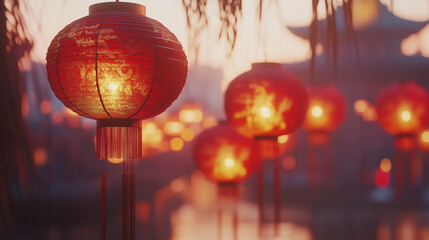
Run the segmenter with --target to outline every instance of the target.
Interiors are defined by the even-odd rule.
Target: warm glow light
[[[70,116],[78,116],[78,114],[68,108],[64,108],[65,113]]]
[[[121,158],[108,158],[107,160],[111,163],[115,164],[119,164],[123,162],[123,159]]]
[[[282,163],[283,167],[287,170],[293,170],[296,166],[296,159],[292,156],[286,156],[282,161]]]
[[[157,127],[155,123],[149,123],[145,125],[144,128],[142,126],[142,130],[143,130],[145,134],[152,135],[156,133],[157,129]]]
[[[278,143],[282,144],[287,142],[289,138],[289,136],[287,135],[282,135],[277,138]]]
[[[228,122],[240,133],[248,137],[257,136],[278,136],[291,133],[297,129],[302,123],[308,108],[308,91],[300,80],[286,70],[282,68],[281,64],[272,62],[258,62],[252,64],[252,68],[248,71],[242,73],[231,81],[225,93],[225,110]]]
[[[170,143],[170,147],[172,151],[178,151],[182,150],[184,146],[184,142],[181,138],[177,137],[176,137],[172,139],[171,139]]]
[[[33,154],[34,160],[34,162],[36,166],[42,166],[46,164],[47,160],[47,154],[46,149],[42,148],[36,148],[34,151],[34,156]]]
[[[185,103],[182,107],[182,108],[179,112],[179,117],[180,121],[187,123],[200,123],[203,119],[203,113],[199,104],[195,103]]]
[[[360,100],[355,101],[354,106],[355,113],[360,114],[361,114],[367,110],[370,106],[369,102],[367,100],[363,99],[358,99]]]
[[[263,107],[260,109],[260,113],[263,118],[269,118],[271,117],[271,113],[269,108],[267,107]]]
[[[234,152],[235,148],[231,146],[226,142],[222,142],[218,149],[219,149],[216,157],[215,158],[216,163],[213,169],[213,175],[219,178],[228,179],[232,179],[236,178],[240,176],[246,176],[247,172],[243,165],[243,160],[248,158],[249,152],[248,150],[244,149],[239,153]]]
[[[225,166],[229,167],[233,167],[235,165],[235,161],[231,158],[226,158],[224,162]]]
[[[108,85],[110,90],[114,93],[116,93],[119,85],[118,83],[109,83],[109,85]]]
[[[142,125],[142,144],[147,147],[148,145],[152,147],[158,147],[158,146],[162,141],[164,137],[162,130],[158,128],[156,124],[152,122],[144,122]]]
[[[321,106],[317,105],[315,106],[313,106],[311,112],[314,117],[321,117],[323,114],[323,110]]]
[[[47,100],[43,100],[40,105],[40,110],[42,114],[49,114],[51,111],[51,103]]]
[[[386,173],[391,171],[392,164],[391,163],[390,159],[386,158],[383,158],[380,162],[380,168],[383,172],[387,172]]]
[[[184,128],[184,124],[178,121],[169,121],[165,123],[164,128],[164,132],[168,135],[172,136],[176,136],[180,134]]]
[[[194,130],[190,128],[184,128],[182,132],[181,131],[180,135],[183,140],[188,142],[193,140],[195,136]]]
[[[258,160],[255,153],[255,144],[253,140],[237,133],[233,127],[226,124],[220,124],[220,125],[204,131],[196,139],[194,147],[194,155],[199,169],[203,171],[207,178],[216,182],[238,182],[247,178],[257,165]]]
[[[369,107],[363,112],[362,117],[365,121],[372,122],[376,121],[377,119],[377,113],[375,107],[371,106]]]
[[[251,129],[257,132],[264,132],[264,133],[272,131],[274,129],[279,129],[283,130],[287,128],[286,123],[283,118],[283,113],[289,109],[291,105],[291,100],[287,98],[283,98],[282,102],[279,104],[277,110],[272,100],[275,98],[276,93],[268,93],[266,88],[262,85],[253,84],[252,86],[258,94],[254,96],[253,95],[254,99],[250,102],[248,104],[245,109],[239,112],[235,112],[233,115],[234,120],[243,118],[243,116],[249,116],[246,118],[251,120],[246,120],[246,129]]]
[[[425,130],[421,135],[420,137],[422,142],[427,143],[429,143],[429,130]]]
[[[406,110],[405,110],[401,112],[401,119],[406,122],[409,122],[411,120],[412,116],[410,111]]]

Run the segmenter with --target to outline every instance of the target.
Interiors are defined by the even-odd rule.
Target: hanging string
[[[316,146],[310,143],[309,148],[309,179],[310,187],[312,188],[316,187],[317,183],[317,151]]]
[[[233,199],[233,228],[234,240],[238,240],[238,212],[237,201],[238,197],[237,190],[237,186],[234,186]]]
[[[327,142],[322,145],[323,149],[323,158],[324,164],[323,162],[324,168],[324,176],[325,186],[330,187],[331,187],[332,181],[331,182],[332,176],[332,161],[331,144],[330,137],[331,136],[327,135]]]
[[[403,192],[403,160],[401,155],[402,155],[398,149],[395,149],[395,180],[396,196],[396,200],[402,200]]]
[[[281,212],[282,190],[281,173],[281,159],[278,157],[280,152],[279,145],[276,140],[276,142],[273,142],[273,155],[277,157],[274,159],[275,163],[274,168],[274,200],[274,230],[275,236],[280,236],[280,232]]]
[[[129,206],[128,208],[129,200],[129,196],[128,169],[128,159],[124,159],[123,163],[122,182],[122,234],[122,240],[129,240]]]
[[[222,240],[222,211],[220,207],[220,199],[219,201],[220,196],[218,196],[218,203],[217,220],[217,230],[218,240]]]
[[[106,197],[107,193],[106,188],[106,171],[104,167],[104,171],[101,176],[101,219],[101,240],[106,240],[106,213],[107,209],[106,202]],[[105,162],[108,160],[104,160]]]
[[[257,196],[258,202],[258,231],[259,239],[261,239],[263,234],[263,224],[264,204],[264,180],[263,165],[263,161],[262,154],[263,150],[261,148],[263,147],[260,139],[256,138],[255,137],[255,141],[257,145],[256,150],[258,152],[256,152],[260,165],[257,172],[257,192],[258,198]]]
[[[134,162],[132,158],[131,162],[130,185],[130,240],[135,240],[135,181]]]

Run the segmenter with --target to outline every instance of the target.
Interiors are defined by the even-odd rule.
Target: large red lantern
[[[132,168],[132,159],[141,158],[141,120],[153,117],[163,112],[178,97],[185,82],[187,71],[187,59],[181,45],[175,36],[168,29],[158,22],[145,16],[145,7],[138,4],[120,2],[94,4],[89,8],[90,15],[73,22],[60,31],[50,44],[46,57],[47,61],[46,66],[51,87],[57,97],[70,109],[82,116],[97,120],[97,158],[102,159],[121,159],[124,163],[124,204],[125,208],[123,214],[123,239],[128,239],[130,230],[128,225],[129,221],[128,216],[133,221],[133,192],[134,174]]]
[[[339,127],[345,119],[347,112],[347,104],[344,96],[334,85],[318,85],[309,88],[309,105],[303,128],[309,132],[309,142],[310,146],[309,155],[309,177],[311,186],[315,186],[317,181],[317,153],[319,149],[323,152],[324,178],[326,184],[330,184],[331,172],[331,157],[329,144],[330,140],[330,133]]]
[[[241,74],[234,79],[229,85],[225,94],[225,109],[228,121],[232,124],[237,131],[244,135],[253,137],[257,140],[260,156],[274,155],[278,155],[278,143],[277,138],[282,135],[289,134],[297,130],[304,120],[308,105],[308,96],[306,88],[299,79],[281,67],[280,63],[254,63],[251,70]],[[276,235],[279,234],[280,211],[281,199],[281,166],[280,159],[276,159],[274,171],[274,200],[275,214],[274,219],[276,227]],[[263,203],[263,170],[262,163],[258,173],[259,231],[260,236],[262,235]],[[266,152],[266,145],[273,145],[267,149],[273,149],[274,153]]]
[[[219,196],[221,200],[228,200],[232,199],[233,204],[234,226],[234,239],[238,239],[237,234],[238,217],[236,209],[237,188],[237,184],[251,175],[258,164],[253,140],[237,133],[234,128],[227,124],[223,124],[209,129],[201,133],[196,139],[194,149],[194,157],[198,167],[205,175],[209,179],[219,184]],[[218,233],[221,234],[222,218],[223,209],[219,208],[218,215]]]
[[[425,128],[429,121],[429,94],[421,87],[413,82],[409,81],[394,84],[380,92],[377,98],[376,107],[379,123],[386,131],[394,136],[394,146],[396,150],[395,157],[395,181],[397,198],[401,198],[403,189],[403,158],[408,156],[409,160],[410,178],[409,182],[412,187],[416,183],[415,174],[414,150],[415,148],[415,136]]]

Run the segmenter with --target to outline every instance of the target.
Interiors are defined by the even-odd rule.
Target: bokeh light
[[[390,159],[386,158],[383,158],[380,162],[380,169],[384,172],[390,172],[392,167],[392,165]]]
[[[172,151],[178,151],[182,150],[184,146],[184,142],[181,138],[177,137],[176,137],[170,140],[170,147]]]

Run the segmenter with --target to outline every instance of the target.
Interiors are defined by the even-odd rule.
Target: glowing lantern
[[[50,44],[46,58],[47,62],[46,66],[51,87],[57,97],[70,109],[82,116],[97,120],[97,158],[106,159],[124,160],[124,166],[129,163],[125,160],[141,158],[141,120],[153,117],[163,112],[178,97],[185,82],[187,71],[187,59],[181,45],[175,36],[168,29],[158,22],[145,16],[145,7],[139,4],[119,2],[110,2],[92,5],[89,10],[89,15],[73,22],[60,31]],[[131,167],[124,167],[124,201],[133,201],[132,194],[134,174]],[[129,239],[129,221],[134,221],[133,215],[126,212],[122,212],[125,218],[129,216],[128,220],[123,218],[123,239]],[[134,205],[125,203],[126,208]],[[102,239],[106,238],[102,229]]]
[[[311,186],[316,186],[317,176],[317,148],[321,147],[324,153],[323,159],[324,163],[324,178],[327,184],[330,184],[331,170],[331,161],[329,145],[330,139],[330,133],[339,127],[345,119],[347,111],[346,99],[342,93],[333,85],[322,85],[318,86],[312,86],[309,90],[309,105],[305,121],[304,120],[303,128],[309,132],[309,142],[310,146],[309,157],[309,174]]]
[[[416,160],[414,159],[415,137],[422,131],[429,121],[429,94],[421,87],[413,82],[401,82],[392,85],[379,93],[377,98],[376,107],[379,123],[386,131],[394,136],[394,146],[397,152],[395,155],[395,171],[396,193],[398,199],[402,197],[403,183],[403,157],[409,158],[410,179],[409,183],[413,186],[416,182]]]
[[[345,119],[347,110],[346,100],[343,94],[335,87],[331,85],[323,85],[321,86],[314,86],[310,88],[309,93],[309,105],[305,121],[304,120],[303,128],[310,132],[323,132],[327,133],[333,131],[339,127]]]
[[[228,87],[225,94],[225,109],[228,120],[234,127],[239,132],[244,135],[253,137],[264,136],[278,136],[291,133],[297,129],[302,123],[305,117],[308,104],[308,95],[305,87],[300,80],[282,68],[280,64],[276,63],[254,63],[251,70],[240,75],[233,80]]]
[[[237,224],[238,220],[236,207],[237,189],[237,184],[251,175],[256,167],[257,160],[254,143],[251,139],[241,135],[234,130],[234,128],[227,124],[220,125],[206,130],[197,137],[194,148],[194,157],[198,167],[205,175],[209,179],[219,184],[218,186],[219,192],[219,196],[223,201],[225,198],[233,200],[234,224],[234,235],[236,240],[237,232]],[[219,209],[217,218],[222,220],[222,209]],[[218,228],[218,232],[221,232],[222,221],[219,220]]]
[[[239,182],[245,179],[252,173],[256,166],[256,155],[254,151],[254,144],[252,140],[239,134],[230,126],[226,124],[223,124],[206,130],[199,135],[195,141],[194,154],[195,159],[199,168],[206,176],[209,179],[216,182],[221,183]]]
[[[234,79],[229,85],[225,94],[225,109],[228,120],[238,132],[244,135],[255,138],[260,146],[259,151],[262,157],[273,155],[278,155],[278,150],[277,137],[291,133],[299,128],[304,120],[308,105],[308,95],[305,87],[300,80],[282,68],[280,63],[266,63],[254,63],[251,70],[241,74]],[[275,208],[275,226],[276,236],[279,232],[281,193],[281,184],[280,180],[281,166],[280,159],[277,159],[274,170],[275,182],[274,190]],[[263,208],[263,177],[262,166],[258,174],[259,210],[259,233],[261,236]],[[274,146],[267,149],[273,149],[274,153],[266,152],[267,148],[261,146],[267,146],[271,142]]]

